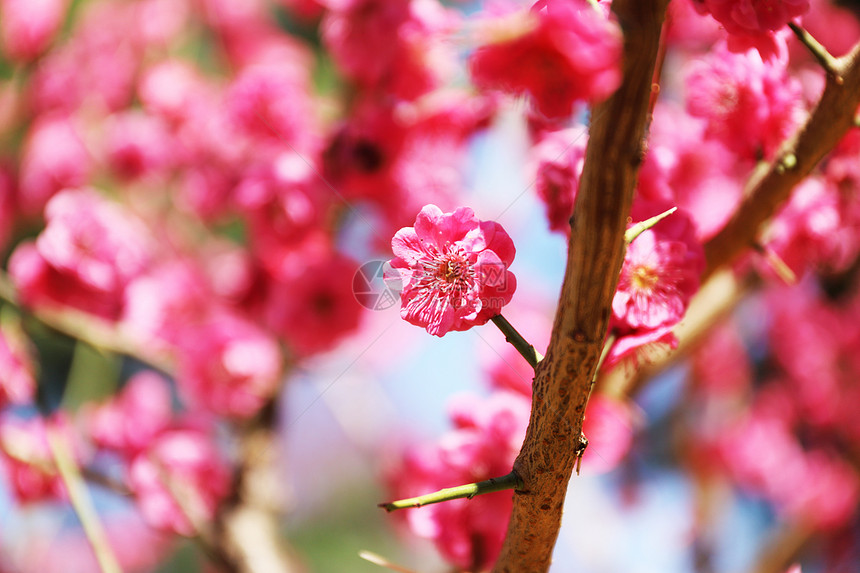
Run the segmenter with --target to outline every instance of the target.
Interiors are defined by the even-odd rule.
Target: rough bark
[[[585,407],[607,330],[610,307],[624,256],[624,236],[639,167],[645,150],[643,146],[653,74],[667,0],[615,0],[612,7],[624,32],[623,84],[613,96],[593,109],[588,148],[573,219],[566,271],[548,352],[536,369],[531,417],[524,444],[513,468],[524,481],[524,488],[515,493],[513,510],[505,542],[494,571],[514,573],[542,572],[548,569],[560,524],[565,495],[575,462]]]

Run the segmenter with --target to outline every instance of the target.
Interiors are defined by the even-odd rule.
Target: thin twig
[[[491,317],[492,322],[496,325],[505,336],[507,341],[525,358],[532,368],[536,368],[543,356],[535,350],[534,346],[529,343],[525,339],[501,314]]]
[[[838,70],[839,68],[837,59],[831,55],[827,49],[821,44],[808,32],[800,26],[793,22],[789,22],[789,26],[801,43],[806,47],[828,74],[832,76],[837,84],[842,84],[843,80]]]
[[[102,573],[121,573],[120,565],[109,544],[103,527],[82,478],[65,437],[57,430],[46,425],[47,440],[56,464],[57,469],[66,487],[71,504],[80,520],[86,537],[92,548]]]
[[[463,498],[471,499],[476,496],[512,489],[522,489],[524,483],[514,471],[506,475],[475,483],[442,489],[435,492],[416,497],[378,504],[378,506],[390,512],[401,509],[412,508]]]

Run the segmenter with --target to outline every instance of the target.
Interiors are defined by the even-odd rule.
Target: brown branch
[[[280,448],[278,442],[274,404],[270,403],[245,427],[238,430],[240,443],[239,452],[241,459],[237,470],[233,496],[220,508],[214,526],[214,539],[225,561],[230,563],[230,570],[239,573],[295,573],[306,571],[297,561],[280,532],[279,518],[284,512],[285,501],[284,486],[277,472]]]
[[[643,155],[643,145],[652,81],[662,24],[665,16],[666,0],[614,0],[612,7],[624,31],[624,59],[622,84],[613,96],[593,109],[590,137],[573,220],[566,272],[547,356],[537,365],[531,419],[522,449],[513,467],[523,480],[524,488],[516,492],[507,536],[494,571],[516,573],[547,571],[558,532],[565,495],[575,462],[586,403],[607,330],[610,307],[624,255],[624,235],[639,166]]]
[[[761,226],[790,195],[792,188],[809,174],[819,162],[853,126],[855,114],[860,103],[860,43],[847,55],[839,58],[834,62],[836,77],[828,75],[825,89],[818,104],[801,130],[786,143],[761,177],[752,183],[751,190],[725,227],[705,245],[707,266],[703,280],[725,265],[730,263],[746,249],[754,246]]]

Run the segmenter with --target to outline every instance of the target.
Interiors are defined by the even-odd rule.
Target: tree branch
[[[732,262],[740,253],[755,245],[761,225],[773,215],[777,209],[789,196],[794,186],[811,173],[819,162],[853,126],[855,114],[860,103],[860,43],[847,55],[839,58],[834,62],[836,76],[828,74],[825,89],[818,104],[805,124],[792,139],[787,141],[761,177],[752,184],[750,192],[723,229],[706,243],[705,250],[707,265],[703,281],[721,267]]]
[[[588,148],[573,218],[566,273],[547,355],[537,366],[530,423],[522,449],[513,467],[523,480],[524,488],[515,493],[513,510],[506,539],[494,571],[516,573],[547,571],[558,533],[566,490],[576,461],[576,447],[580,438],[585,406],[604,342],[611,305],[624,255],[624,236],[642,153],[652,81],[662,24],[665,16],[666,0],[614,0],[612,7],[624,31],[623,83],[613,96],[593,109]]]

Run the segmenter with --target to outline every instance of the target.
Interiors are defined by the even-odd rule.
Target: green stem
[[[529,343],[524,338],[501,314],[491,317],[492,322],[499,328],[506,338],[506,341],[513,345],[516,350],[520,353],[533,368],[537,368],[537,363],[544,357],[535,350],[534,346]]]
[[[631,244],[640,234],[654,226],[663,219],[677,210],[677,207],[673,207],[664,212],[648,219],[640,222],[632,226],[625,231],[624,239],[627,245]]]
[[[71,453],[70,448],[63,435],[49,426],[46,430],[48,442],[50,447],[59,473],[66,487],[71,504],[79,518],[86,537],[92,548],[102,573],[121,573],[121,568],[107,540],[105,532],[83,480]]]
[[[478,495],[513,489],[520,489],[524,486],[520,476],[513,471],[504,476],[470,484],[443,489],[426,495],[379,504],[379,506],[389,512],[401,509],[417,507],[457,499],[466,498],[470,499]]]
[[[836,83],[841,85],[843,81],[841,76],[838,71],[839,67],[836,59],[830,54],[828,50],[803,28],[793,22],[789,22],[789,26],[796,36],[807,48],[825,70],[829,74],[835,79]]]

